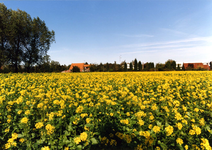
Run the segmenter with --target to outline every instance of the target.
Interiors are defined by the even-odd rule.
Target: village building
[[[77,67],[80,69],[80,72],[90,72],[90,65],[83,63],[72,63],[69,69],[71,73],[71,71],[75,65]]]
[[[208,63],[202,64],[204,63],[183,63],[183,67],[185,70],[188,69],[201,69],[210,70],[210,67]]]

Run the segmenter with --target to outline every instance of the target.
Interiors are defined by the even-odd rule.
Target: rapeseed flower
[[[177,138],[176,142],[180,145],[184,144],[183,143],[183,140],[181,138]]]
[[[29,118],[25,117],[21,119],[21,123],[27,124],[28,120],[28,119]]]
[[[87,136],[88,136],[86,132],[84,132],[80,134],[80,138],[82,141],[86,141],[87,140]]]
[[[153,130],[156,134],[160,132],[160,127],[159,126],[155,126],[154,125]]]

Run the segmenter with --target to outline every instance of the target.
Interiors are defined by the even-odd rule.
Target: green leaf
[[[91,138],[92,145],[98,144],[98,142],[95,138]]]
[[[18,138],[21,138],[25,136],[21,134],[18,134]]]
[[[210,130],[210,126],[208,125],[207,124],[205,128],[208,130]]]
[[[95,125],[91,124],[87,124],[84,126],[89,127],[93,127]]]
[[[33,133],[31,135],[33,139],[35,137],[35,133]]]
[[[178,144],[178,146],[180,150],[184,150],[183,146]]]
[[[167,150],[168,149],[167,145],[159,141],[158,142],[159,144],[163,150]]]
[[[158,121],[156,122],[157,126],[161,126],[161,122]]]
[[[83,149],[82,148],[82,145],[78,145],[77,148],[79,150]]]

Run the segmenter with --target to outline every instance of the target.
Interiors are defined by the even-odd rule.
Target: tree
[[[49,50],[50,46],[50,45],[54,40],[54,35],[55,35],[54,31],[49,31],[45,24],[45,22],[39,19],[41,18],[37,17],[32,20],[30,28],[30,36],[27,40],[27,42],[25,45],[23,60],[27,69],[28,73],[29,72],[31,67],[35,64],[37,63],[37,64],[42,60],[43,56],[47,55],[47,51]]]
[[[131,61],[130,63],[130,71],[134,70],[133,69],[133,66]]]
[[[99,66],[98,64],[98,71],[102,72],[104,70],[104,66],[101,62]]]
[[[135,59],[134,62],[134,71],[137,71],[138,68],[137,63],[137,59]]]
[[[166,60],[165,67],[168,71],[169,70],[176,70],[176,61],[169,59],[167,62]]]
[[[171,62],[169,59],[167,62],[166,60],[165,67],[166,69],[171,70],[172,69]]]
[[[3,66],[7,64],[8,59],[7,57],[9,52],[8,48],[9,49],[9,20],[11,16],[11,10],[8,10],[6,6],[4,4],[0,3],[0,71]]]
[[[49,50],[51,44],[54,40],[54,35],[55,35],[54,31],[49,31],[45,24],[45,22],[40,20],[38,17],[33,19],[32,20],[31,16],[24,11],[18,9],[17,11],[11,10],[7,10],[6,6],[0,3],[0,67],[6,63],[13,67],[14,72],[18,72],[20,64],[24,63],[25,67],[29,72],[32,66],[40,63],[43,56],[47,55],[47,51]]]
[[[117,70],[116,67],[117,69],[116,61],[114,61],[113,67],[113,71],[117,71]]]
[[[10,52],[8,56],[8,58],[13,67],[15,72],[18,72],[18,67],[20,64],[22,60],[23,56],[23,50],[24,46],[26,43],[26,41],[29,37],[30,32],[29,31],[29,26],[31,17],[25,12],[18,9],[17,11],[13,11],[12,9],[12,14],[9,21],[9,29],[10,27],[9,34],[9,38]]]
[[[180,68],[180,64],[177,64],[177,69],[179,72]]]
[[[109,65],[107,61],[106,66],[106,71],[109,71]]]
[[[41,61],[38,66],[39,66],[39,71],[42,72],[51,72],[51,68],[50,64],[51,60],[49,55],[46,55],[42,57]]]
[[[171,63],[171,68],[174,70],[176,70],[176,61],[173,60]]]
[[[185,71],[185,67],[183,63],[183,65],[182,70]]]
[[[138,64],[139,71],[143,70],[142,69],[142,65],[140,60]]]
[[[80,72],[80,68],[76,66],[73,66],[73,69],[70,71],[75,72]]]
[[[127,71],[127,63],[125,61],[124,66],[124,71]]]
[[[164,71],[165,65],[166,64],[158,63],[156,65],[156,69],[159,71]]]
[[[51,70],[50,68],[51,72],[58,72],[63,70],[60,70],[60,63],[57,61],[52,60],[50,64],[50,66]]]

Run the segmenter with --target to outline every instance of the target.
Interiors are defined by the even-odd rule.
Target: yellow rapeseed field
[[[60,149],[65,150],[74,149],[158,149],[186,149],[202,149],[211,150],[212,137],[212,72],[207,71],[188,72],[183,71],[181,72],[139,72],[105,73],[69,73],[65,74],[55,73],[15,74],[0,74],[0,149],[20,149],[24,150],[29,149],[41,150]]]

